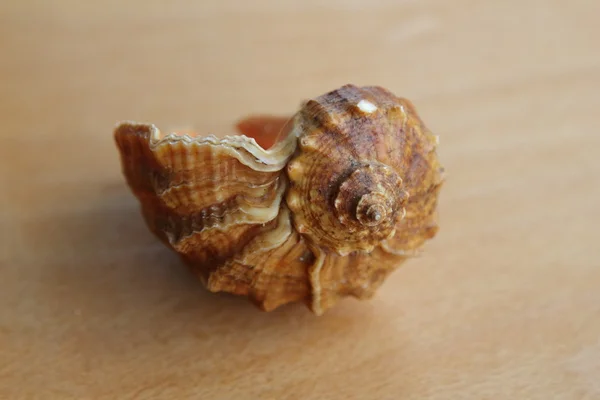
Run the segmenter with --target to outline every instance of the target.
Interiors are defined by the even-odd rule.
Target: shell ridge
[[[309,246],[311,250],[315,256],[315,260],[312,266],[309,267],[309,279],[311,287],[311,310],[317,315],[322,315],[324,311],[321,306],[321,282],[320,277],[321,271],[325,261],[326,256],[325,252],[318,247]]]
[[[217,222],[214,224],[208,226],[204,226],[200,229],[193,230],[188,234],[179,238],[179,241],[185,240],[196,234],[205,232],[209,230],[217,230],[223,232],[227,231],[231,226],[238,225],[246,225],[265,224],[273,220],[277,217],[282,198],[286,188],[286,184],[282,184],[278,189],[272,202],[266,207],[264,207],[265,212],[252,212],[252,207],[245,208],[238,204],[239,208],[231,209],[226,209],[223,218],[224,223]],[[199,214],[206,209],[204,209],[196,214]]]
[[[115,132],[121,132],[128,128],[128,133],[144,138],[148,143],[148,147],[154,152],[163,147],[167,148],[172,145],[180,143],[193,146],[211,146],[219,149],[237,159],[243,164],[258,171],[276,171],[282,169],[294,152],[296,145],[295,135],[290,134],[273,148],[266,150],[259,146],[255,139],[242,135],[229,135],[219,139],[213,135],[191,137],[187,134],[170,133],[161,137],[161,132],[155,125],[138,123],[129,120],[118,125]]]
[[[389,254],[400,256],[409,257],[415,257],[418,253],[417,249],[406,250],[399,248],[394,248],[394,246],[388,241],[394,237],[385,240],[381,242],[380,247],[383,251]]]
[[[156,194],[160,197],[170,196],[171,192],[183,189],[197,187],[199,190],[205,183],[212,182],[210,178],[200,180],[191,182],[185,182],[168,186],[164,188],[156,188]],[[275,179],[259,184],[247,184],[243,193],[251,193],[260,190],[267,190],[277,185],[280,177],[276,175]],[[227,184],[223,184],[216,190],[224,190],[230,187],[242,186],[240,181],[231,181]],[[247,196],[242,195],[244,199]]]

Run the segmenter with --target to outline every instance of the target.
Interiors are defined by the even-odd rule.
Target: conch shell
[[[183,258],[210,291],[223,291],[246,296],[267,312],[285,303],[303,301],[318,316],[345,296],[370,298],[388,275],[437,233],[436,208],[443,172],[436,155],[437,138],[429,132],[408,100],[397,97],[383,88],[347,85],[304,103],[292,118],[250,117],[237,125],[241,135],[220,138],[189,133],[162,133],[154,125],[124,122],[117,127],[114,134],[121,156],[123,172],[131,189],[140,202],[145,220],[154,234]]]

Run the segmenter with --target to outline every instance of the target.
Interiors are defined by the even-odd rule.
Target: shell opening
[[[284,139],[292,128],[291,118],[287,117],[279,117],[263,115],[249,117],[238,122],[236,126],[237,130],[245,136],[252,138],[264,149],[267,150],[271,149],[274,145]]]

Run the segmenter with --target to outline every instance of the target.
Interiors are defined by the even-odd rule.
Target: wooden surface
[[[600,1],[547,1],[334,1],[172,2],[168,9],[156,2],[66,1],[4,1],[0,6],[0,120],[2,124],[0,154],[0,399],[600,399],[600,233],[600,118]],[[166,130],[191,126],[207,132],[228,133],[237,118],[252,112],[290,113],[304,100],[347,83],[382,85],[412,100],[431,129],[441,136],[440,154],[449,174],[440,205],[441,231],[424,254],[393,274],[370,303],[348,299],[320,319],[301,306],[288,306],[267,315],[242,299],[206,293],[181,264],[145,228],[134,199],[124,184],[112,135],[113,125],[124,118],[156,123]]]

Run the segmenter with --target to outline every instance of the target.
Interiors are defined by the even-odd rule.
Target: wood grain
[[[600,3],[592,0],[487,2],[463,0],[341,1],[170,2],[98,1],[2,1],[0,13],[0,234],[0,399],[111,399],[600,399],[600,250],[598,239],[600,192],[599,132],[600,78]],[[251,113],[289,114],[301,101],[346,83],[381,85],[412,100],[431,129],[441,136],[440,154],[449,174],[441,199],[441,230],[424,255],[395,272],[372,302],[346,301],[319,319],[300,306],[288,306],[267,315],[240,298],[206,293],[179,261],[149,234],[122,177],[111,133],[116,122],[125,119],[153,122],[165,129],[194,128],[218,134],[228,133],[237,119]]]

